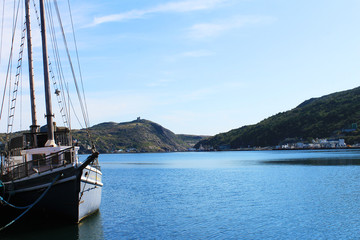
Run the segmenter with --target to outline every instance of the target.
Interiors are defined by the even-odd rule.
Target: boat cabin
[[[18,156],[22,155],[21,151],[25,149],[30,149],[38,147],[44,147],[47,140],[47,129],[45,125],[44,127],[40,128],[40,131],[34,133],[30,132],[23,133],[21,136],[14,137],[10,139],[9,146],[9,151],[11,156]],[[55,133],[54,131],[55,139],[55,143],[59,146],[72,146],[72,142],[69,128],[63,127],[55,127]]]

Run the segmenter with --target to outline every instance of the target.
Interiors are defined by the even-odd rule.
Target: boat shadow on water
[[[68,240],[95,240],[104,239],[101,214],[98,210],[97,212],[83,220],[78,224],[64,224],[51,222],[47,222],[44,220],[34,221],[30,223],[27,221],[22,221],[13,225],[7,229],[0,233],[0,240],[17,240],[22,239],[33,240],[44,240],[42,239],[61,240],[65,239]]]

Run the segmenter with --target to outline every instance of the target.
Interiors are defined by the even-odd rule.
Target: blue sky
[[[360,36],[359,32],[360,14],[360,1],[354,0],[335,1],[331,0],[302,1],[274,0],[128,0],[99,1],[91,0],[83,1],[77,0],[72,2],[73,13],[84,82],[87,96],[91,125],[107,121],[122,122],[134,120],[138,116],[156,122],[177,133],[212,135],[250,124],[254,124],[276,113],[292,109],[305,100],[310,98],[357,87],[360,79]]]

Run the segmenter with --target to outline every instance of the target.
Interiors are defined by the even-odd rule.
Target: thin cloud
[[[207,50],[203,50],[199,49],[201,50],[188,51],[179,53],[174,55],[168,56],[164,59],[166,59],[166,61],[173,62],[180,60],[178,59],[189,58],[201,58],[208,57],[216,55],[216,53],[212,51]]]
[[[110,22],[119,22],[132,19],[136,19],[141,18],[148,13],[150,12],[146,11],[134,10],[132,11],[131,11],[124,13],[109,15],[101,17],[95,18],[92,25],[94,26],[97,25]]]
[[[145,17],[147,15],[155,13],[181,12],[186,12],[203,10],[210,9],[214,8],[220,4],[225,2],[228,0],[185,0],[187,1],[171,2],[162,4],[152,8],[141,10],[134,10],[122,13],[109,15],[95,18],[91,26],[95,26],[101,24],[111,22],[119,22],[133,19],[137,19]]]
[[[185,12],[201,10],[210,9],[215,7],[219,4],[224,2],[227,0],[193,0],[191,1],[172,2],[161,5],[160,5],[152,9],[153,12]]]
[[[236,29],[244,27],[251,24],[266,23],[273,21],[273,18],[268,17],[250,16],[238,16],[232,18],[212,23],[202,23],[196,24],[191,27],[188,32],[188,36],[193,39],[201,39],[218,36],[226,32]]]

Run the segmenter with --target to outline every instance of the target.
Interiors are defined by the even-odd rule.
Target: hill
[[[134,121],[121,123],[109,122],[98,124],[90,128],[90,133],[97,149],[100,153],[123,152],[153,152],[184,151],[193,147],[199,141],[209,136],[188,135],[182,134],[177,135],[158,124],[144,119],[139,119]],[[89,148],[90,144],[86,130],[82,129],[83,130],[72,130],[72,137],[77,140],[78,144],[80,147],[80,153],[90,152]],[[6,133],[0,133],[0,142],[5,142],[6,137]],[[23,132],[16,132],[11,137],[21,134]]]
[[[287,141],[302,140],[304,141],[316,138],[325,138],[340,137],[345,139],[346,143],[352,144],[360,141],[360,133],[356,125],[360,124],[360,87],[354,89],[331,94],[318,98],[313,98],[305,101],[293,109],[285,112],[279,113],[253,125],[244,126],[225,133],[218,134],[213,137],[201,141],[194,147],[207,146],[217,148],[225,145],[232,149],[258,146],[262,147],[278,145]]]
[[[193,147],[195,143],[199,141],[202,137],[187,135],[177,135],[158,124],[147,120],[141,119],[123,123],[107,122],[96,125],[90,128],[91,135],[99,152],[114,152],[118,151],[145,152],[183,151],[188,148]],[[75,130],[73,133],[73,137],[79,141],[79,144],[82,150],[86,149],[89,143],[86,141],[87,135],[85,130]]]

